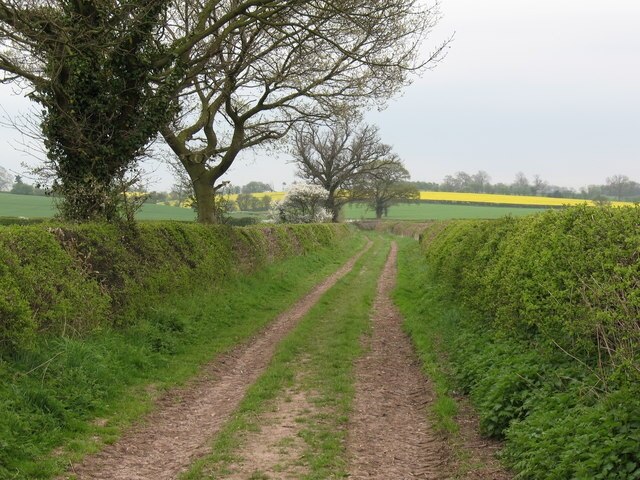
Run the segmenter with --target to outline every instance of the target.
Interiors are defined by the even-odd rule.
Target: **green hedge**
[[[507,218],[495,221],[475,221],[453,222],[428,243],[427,258],[437,274],[465,305],[484,314],[487,323],[505,331],[564,349],[588,364],[601,368],[604,375],[635,375],[640,372],[639,352],[640,343],[640,208],[594,208],[585,206],[552,211],[526,218]]]
[[[172,222],[140,223],[133,231],[106,224],[69,225],[7,226],[0,230],[0,353],[28,347],[36,334],[82,335],[102,327],[123,324],[168,292],[183,289],[193,290],[209,288],[240,271],[250,271],[275,260],[330,244],[348,232],[348,227],[341,225],[299,225],[237,228]]]
[[[413,275],[425,293],[418,300],[425,315],[423,320],[444,340],[460,390],[470,395],[479,412],[482,429],[486,434],[507,439],[503,457],[521,479],[640,479],[640,323],[640,208],[575,207],[524,218],[506,218],[494,221],[453,221],[439,231],[433,227],[422,234],[422,244],[428,267]]]

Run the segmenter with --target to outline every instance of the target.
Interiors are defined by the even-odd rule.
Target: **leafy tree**
[[[281,201],[275,203],[270,211],[270,215],[271,219],[278,223],[319,223],[331,221],[332,215],[325,207],[328,196],[328,192],[320,186],[309,184],[295,184],[289,190]]]
[[[242,187],[242,193],[254,193],[271,192],[272,190],[271,185],[261,182],[257,181],[253,181],[248,183]]]
[[[272,205],[272,197],[268,195],[264,195],[260,200],[260,209],[264,211],[266,211],[270,209]]]
[[[415,186],[409,182],[410,174],[399,159],[395,158],[390,161],[380,163],[379,167],[371,170],[358,178],[353,186],[351,191],[353,199],[366,202],[369,207],[374,210],[378,219],[387,213],[389,207],[394,203],[405,202],[415,199],[419,199],[419,192]]]
[[[258,15],[251,10],[250,21],[237,25],[217,41],[216,58],[204,63],[203,69],[191,78],[181,91],[181,112],[161,130],[164,138],[191,178],[198,207],[198,221],[216,222],[211,206],[219,189],[219,179],[226,173],[242,150],[276,144],[301,122],[319,122],[366,106],[382,104],[409,82],[410,74],[437,60],[444,49],[443,44],[426,60],[420,59],[420,45],[438,18],[437,7],[425,5],[418,0],[351,0],[347,2],[324,0],[313,2],[299,0],[263,2],[244,0],[229,2],[219,2],[215,12],[221,18],[237,5],[265,4],[265,13]],[[272,11],[266,11],[266,5],[272,5]]]
[[[240,211],[253,211],[259,209],[260,200],[249,193],[242,193],[237,196],[236,202]]]
[[[391,147],[381,142],[377,127],[370,125],[362,125],[357,130],[345,119],[322,127],[315,125],[305,125],[295,129],[292,148],[293,161],[298,167],[297,175],[306,181],[323,187],[328,193],[326,206],[332,213],[332,220],[337,222],[340,210],[350,199],[346,189],[360,177],[372,170],[379,168],[392,159]]]
[[[22,178],[19,174],[15,177],[15,181],[9,193],[15,194],[24,195],[32,195],[34,187],[23,182]]]
[[[414,181],[409,183],[413,184],[416,189],[422,191],[439,191],[441,187],[437,182]]]
[[[172,115],[174,100],[173,92],[180,78],[174,46],[159,42],[157,36],[169,9],[170,2],[163,0],[124,2],[109,0],[102,2],[50,0],[7,0],[0,3],[0,70],[3,82],[18,81],[29,88],[29,97],[42,107],[41,127],[48,158],[47,168],[54,176],[53,191],[62,195],[61,212],[64,217],[77,220],[99,218],[114,219],[118,215],[117,206],[120,190],[119,183],[164,121]]]
[[[472,191],[472,186],[473,180],[472,176],[465,172],[460,171],[453,175],[449,175],[445,176],[442,186],[443,191],[460,192],[468,192]]]

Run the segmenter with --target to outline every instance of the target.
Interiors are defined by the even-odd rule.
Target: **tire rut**
[[[389,296],[395,285],[396,271],[397,245],[393,241],[387,262],[379,281],[373,313],[373,331],[367,341],[368,352],[356,363],[356,391],[347,444],[350,479],[448,479],[449,448],[445,439],[433,431],[427,417],[426,406],[434,399],[429,384],[422,373],[420,363],[413,350],[410,340],[401,328],[402,318]]]
[[[72,466],[63,478],[124,480],[164,480],[174,479],[198,458],[209,452],[211,439],[222,427],[242,400],[247,390],[268,366],[278,344],[324,294],[328,290],[351,270],[356,262],[372,245],[371,241],[337,271],[315,287],[288,310],[280,315],[260,334],[250,341],[233,349],[230,353],[223,355],[203,369],[202,373],[185,387],[171,391],[159,401],[155,410],[114,444],[104,448],[100,453],[86,457],[82,463]]]
[[[356,383],[354,404],[347,441],[347,454],[351,479],[370,479],[389,480],[422,479],[433,480],[457,478],[480,480],[508,480],[513,476],[501,466],[495,457],[500,443],[482,438],[479,433],[477,418],[466,400],[459,399],[461,409],[456,419],[461,431],[452,439],[434,430],[426,413],[435,400],[433,387],[422,371],[421,364],[409,337],[402,329],[402,316],[390,296],[395,286],[397,271],[397,246],[394,241],[379,283],[373,309],[372,332],[367,341],[369,350],[356,364]]]

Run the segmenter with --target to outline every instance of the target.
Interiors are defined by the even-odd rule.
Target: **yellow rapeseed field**
[[[281,200],[284,196],[286,192],[264,192],[260,193],[256,193],[250,194],[257,198],[261,198],[265,196],[270,196],[272,201],[277,201]],[[229,195],[225,195],[225,199],[226,198],[232,201],[236,201],[238,194],[231,194]]]
[[[557,198],[530,196],[468,193],[440,192],[434,192],[420,191],[420,200],[437,201],[476,203],[539,206],[555,206],[578,205],[583,204],[594,205],[594,202],[588,200],[561,198]],[[634,204],[628,202],[610,202],[615,206],[630,206]]]
[[[420,191],[420,200],[435,202],[449,202],[479,204],[510,205],[518,205],[538,207],[557,207],[586,204],[594,206],[594,202],[589,200],[562,198],[511,195],[467,193]],[[284,196],[286,192],[264,192],[251,194],[255,197],[260,198],[269,195],[273,201],[280,201]],[[610,202],[614,206],[632,206],[633,204],[629,202]],[[236,201],[238,195],[235,194],[225,195],[225,198],[231,201]],[[189,202],[185,202],[180,206],[190,207]]]

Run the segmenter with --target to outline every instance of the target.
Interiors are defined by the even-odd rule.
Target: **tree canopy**
[[[272,2],[280,7],[279,13],[237,27],[221,40],[219,51],[183,88],[180,93],[181,113],[162,129],[163,137],[184,166],[194,184],[199,220],[204,222],[215,221],[211,207],[213,197],[220,186],[219,181],[243,150],[277,142],[287,135],[293,127],[302,122],[319,122],[374,104],[381,105],[409,82],[412,73],[438,60],[445,46],[439,46],[429,58],[421,58],[419,47],[437,19],[437,6],[428,7],[416,0],[353,0],[342,2],[324,1],[298,3]]]
[[[381,142],[377,127],[364,124],[356,127],[351,124],[350,119],[342,119],[324,126],[312,125],[304,125],[295,129],[291,152],[294,162],[298,168],[297,175],[304,180],[322,187],[328,191],[327,207],[332,213],[333,221],[337,221],[340,210],[351,198],[347,191],[361,177],[393,160],[392,147]]]
[[[396,157],[389,160],[382,162],[375,168],[370,169],[364,174],[357,177],[351,189],[351,199],[364,202],[375,212],[378,219],[387,213],[389,207],[395,203],[412,201],[419,198],[419,191],[413,184],[409,183],[410,175],[400,160]]]

